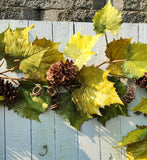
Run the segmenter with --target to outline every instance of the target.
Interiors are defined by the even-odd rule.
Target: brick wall
[[[87,22],[92,21],[95,11],[97,11],[103,7],[106,3],[107,0],[0,0],[0,19],[17,19],[34,20],[38,20],[59,21],[83,21]],[[123,9],[123,21],[126,22],[147,22],[147,0],[113,0],[112,2],[115,8],[119,9],[121,12]]]

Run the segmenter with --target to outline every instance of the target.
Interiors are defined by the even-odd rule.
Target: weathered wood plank
[[[5,115],[4,111],[5,113],[5,109],[4,105],[0,105],[0,159],[3,160],[5,159],[5,125],[4,127],[5,123]],[[1,20],[0,21],[0,27],[1,25],[0,29],[0,33],[4,31],[6,28],[7,27],[5,23],[2,23],[5,21]],[[6,68],[2,66],[1,68],[0,66],[0,71],[4,71],[2,70]]]
[[[140,22],[139,27],[139,42],[146,43],[147,43],[147,24],[146,23],[142,24]]]
[[[6,106],[5,113],[5,128],[6,146],[6,159],[23,159],[28,158],[28,160],[31,159],[31,153],[30,136],[30,121],[25,119],[26,118],[22,118],[12,111],[8,111],[7,107]],[[17,27],[27,27],[28,25],[28,21],[16,21],[12,20],[10,21],[8,20],[6,21],[7,20],[3,21],[1,26],[5,27],[5,30],[8,26],[8,24],[12,25],[11,29],[12,28],[13,29]],[[13,76],[18,77],[20,76],[14,73],[9,73],[9,76]]]
[[[117,148],[111,148],[116,145],[116,144],[120,139],[120,116],[116,117],[107,122],[106,121],[106,126],[100,125],[100,136],[101,154],[101,160],[112,159],[117,159],[121,160],[121,149]],[[106,59],[105,55],[106,45],[106,41],[104,36],[103,36],[100,43],[99,42],[99,47],[101,51],[100,54],[97,54],[98,57],[102,57],[101,62],[102,62]],[[113,36],[111,33],[107,33],[108,44],[109,43],[114,39],[112,38],[115,38],[116,40],[117,36]],[[107,68],[107,64],[103,66],[100,68],[105,69],[106,66]]]
[[[40,160],[46,160],[50,159],[54,160],[55,159],[54,138],[54,112],[50,111],[48,111],[40,115],[40,119],[41,123],[35,122],[37,121],[32,121],[32,157],[33,157]],[[35,26],[35,28],[34,29],[30,31],[30,40],[33,41],[36,37],[37,36],[39,40],[40,39],[44,37],[46,37],[46,39],[48,39],[52,40],[52,27],[51,22],[30,21],[29,21],[29,25],[34,24]],[[47,151],[48,149],[47,153],[43,156],[39,155],[41,154],[45,154],[46,150],[43,146],[47,146]]]
[[[4,115],[4,109],[5,109],[3,105],[0,105],[0,159],[3,160],[5,159],[5,137],[4,133],[5,135],[5,130],[4,126],[5,122]]]
[[[99,124],[97,120],[95,119],[84,123],[81,128],[81,132],[78,132],[79,148],[79,160],[83,160],[81,159],[88,160],[92,159],[95,160],[100,160],[100,154],[99,137]],[[81,28],[81,34],[84,35],[84,34],[95,35],[95,32],[94,34],[92,23],[87,23],[77,22],[79,23],[74,23],[75,27],[75,33],[77,33]],[[99,59],[98,58],[96,54],[92,56],[91,60],[89,60],[88,65],[94,64],[94,65],[98,64]],[[95,47],[92,50],[97,53],[98,47],[97,48],[98,42]],[[99,40],[98,41],[99,43]]]
[[[70,126],[71,125],[58,115],[55,115],[55,133],[56,151],[56,159],[63,160],[68,159],[72,160],[76,160],[78,159],[77,140],[77,132],[74,128]],[[61,42],[61,44],[59,46],[59,50],[63,52],[63,51],[67,41],[68,42],[70,38],[73,34],[73,23],[71,22],[53,22],[53,41],[56,42]]]

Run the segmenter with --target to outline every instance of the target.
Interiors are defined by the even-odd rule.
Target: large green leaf
[[[131,43],[131,39],[126,39],[120,38],[119,40],[115,40],[115,39],[110,43],[108,45],[106,51],[106,55],[111,61],[116,60],[124,60],[125,58],[125,50],[128,44],[129,45]],[[116,75],[122,75],[121,70],[122,70],[121,67],[123,64],[123,62],[119,62],[115,63],[110,63],[108,67],[106,68],[111,71],[110,72],[110,73]]]
[[[147,126],[137,126],[137,129],[130,132],[129,132],[127,136],[123,137],[123,140],[119,142],[119,146],[117,147],[120,147],[126,145],[127,145],[127,147],[126,151],[128,152],[127,155],[128,160],[146,160],[147,158]]]
[[[31,79],[33,81],[45,84],[46,83],[47,83],[46,77],[46,73],[50,66],[54,63],[60,60],[64,61],[64,58],[62,53],[61,53],[57,50],[58,48],[59,43],[55,43],[49,40],[47,40],[44,38],[40,40],[39,41],[38,38],[33,42],[33,46],[40,47],[42,46],[42,51],[35,54],[21,61],[19,69],[25,73],[26,78]],[[44,50],[45,49],[47,50]]]
[[[105,32],[110,32],[114,35],[116,35],[120,29],[121,27],[122,20],[121,13],[118,13],[118,10],[114,9],[114,8],[111,4],[110,0],[109,0],[107,4],[105,5],[103,9],[98,12],[96,12],[96,13],[93,20],[94,24],[94,31],[97,33],[95,34],[107,33]]]
[[[136,142],[138,143],[128,145],[127,149],[126,149],[128,153],[127,152],[127,156],[128,160],[147,160],[147,141],[143,141],[139,142]]]
[[[68,121],[70,122],[70,124],[79,130],[80,130],[80,126],[82,125],[84,121],[88,121],[88,120],[93,117],[88,115],[86,113],[85,115],[82,111],[78,111],[76,106],[75,105],[72,101],[71,98],[71,94],[69,93],[62,93],[61,95],[60,93],[59,100],[58,99],[57,104],[61,106],[61,110],[56,111],[56,113],[60,115]]]
[[[104,110],[103,108],[100,108],[100,112],[101,112],[103,116],[99,116],[98,115],[97,120],[105,126],[106,122],[112,118],[117,117],[119,115],[128,116],[128,113],[127,104],[123,105],[119,104],[112,104],[109,106],[105,106]],[[121,81],[117,79],[113,82],[115,82],[114,86],[116,89],[116,91],[120,97],[124,96],[127,90],[126,85],[120,82]]]
[[[125,53],[125,61],[123,66],[123,70],[122,70],[124,75],[129,78],[137,78],[137,79],[145,75],[144,74],[146,71],[147,73],[147,44],[144,44],[139,42],[136,44],[134,43],[127,46]]]
[[[147,114],[147,98],[142,98],[141,102],[134,108],[131,108],[131,110],[135,111],[139,111],[143,113],[143,114]]]
[[[45,112],[51,100],[51,97],[46,93],[43,94],[43,95],[36,97],[37,96],[32,96],[30,95],[34,86],[31,82],[21,82],[20,86],[18,88],[19,93],[19,97],[18,100],[10,104],[11,103],[6,103],[9,109],[13,109],[17,114],[23,117],[24,117],[35,120],[40,121],[39,119],[39,115],[44,112]]]
[[[83,65],[87,65],[87,61],[90,60],[92,55],[95,54],[92,50],[91,52],[91,50],[96,43],[98,39],[101,35],[101,34],[93,36],[85,35],[81,36],[80,31],[79,32],[72,36],[70,40],[66,45],[64,52],[64,54],[68,57],[70,57],[74,59],[75,61],[75,63],[80,70]]]
[[[94,66],[86,67],[84,66],[77,75],[76,78],[82,85],[79,89],[75,89],[72,93],[72,99],[78,108],[79,109],[83,111],[84,113],[101,115],[99,108],[104,108],[104,106],[109,105],[114,103],[118,103],[123,104],[116,92],[114,87],[114,83],[107,80],[107,78],[108,72],[95,67]]]
[[[143,140],[147,141],[147,126],[143,126],[145,127],[139,127],[135,130],[132,131],[128,133],[128,135],[123,137],[123,140],[118,143],[118,147],[119,147],[135,143],[141,141],[145,141]]]

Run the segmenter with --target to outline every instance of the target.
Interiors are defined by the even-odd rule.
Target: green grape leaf
[[[125,105],[116,104],[112,104],[109,106],[105,106],[105,107],[103,110],[101,107],[100,111],[103,116],[98,116],[97,119],[99,122],[103,124],[103,126],[105,126],[107,121],[111,119],[120,115],[127,116],[128,116],[128,111],[126,103]]]
[[[129,45],[131,43],[131,39],[126,39],[120,38],[119,40],[115,40],[115,39],[110,43],[108,45],[106,51],[106,55],[111,61],[116,60],[124,60],[125,58],[125,50],[128,44]],[[108,67],[107,66],[107,70],[110,70],[110,74],[117,75],[124,75],[121,72],[121,67],[123,64],[123,62],[118,62],[116,63],[110,63]]]
[[[127,104],[123,105],[119,104],[112,104],[109,106],[105,106],[104,110],[103,108],[100,108],[100,112],[101,112],[103,116],[97,116],[97,120],[105,126],[106,122],[112,118],[117,117],[119,115],[128,116],[128,113]],[[120,82],[120,80],[116,79],[118,80],[114,81],[115,82],[114,86],[116,89],[116,91],[120,97],[124,96],[127,90],[126,85]],[[110,78],[109,79],[110,81]]]
[[[94,66],[94,65],[89,67],[83,66],[83,68],[77,74],[76,78],[82,85],[80,88],[76,89],[72,92],[72,99],[78,108],[79,109],[83,111],[84,113],[101,115],[99,108],[104,108],[104,106],[109,105],[114,103],[118,103],[123,104],[116,92],[114,87],[114,83],[107,80],[107,78],[108,72],[95,67]]]
[[[147,114],[147,98],[142,98],[141,102],[134,108],[131,108],[131,110],[135,111],[139,111],[143,113],[143,114]]]
[[[147,126],[142,127],[144,128],[139,127],[135,130],[132,131],[128,133],[128,135],[123,137],[123,140],[119,142],[117,147],[119,147],[135,143],[141,141],[145,141],[143,140],[147,141]]]
[[[138,142],[133,144],[128,145],[127,149],[125,150],[128,152],[127,155],[128,160],[147,160],[147,141],[140,141],[142,142]]]
[[[42,45],[42,51],[35,54],[21,61],[19,69],[24,73],[25,73],[25,77],[32,80],[33,81],[38,82],[43,84],[47,84],[46,75],[46,73],[50,66],[54,63],[60,60],[64,61],[64,58],[62,53],[61,53],[57,50],[58,48],[59,43],[55,43],[49,40],[46,40],[45,38],[38,40],[38,38],[36,38],[36,39],[33,43],[33,45],[37,47],[41,47]]]
[[[80,31],[79,32],[72,36],[69,42],[65,44],[67,45],[66,46],[64,50],[64,54],[68,57],[70,57],[74,59],[75,61],[75,65],[77,65],[78,69],[81,69],[82,65],[87,65],[87,61],[90,60],[92,55],[95,54],[92,50],[91,52],[91,50],[96,43],[98,39],[101,35],[101,34],[93,36],[85,35],[81,36]]]
[[[125,60],[122,71],[124,75],[128,78],[137,78],[137,79],[145,75],[143,74],[146,72],[147,72],[147,44],[144,44],[140,42],[136,43],[134,43],[127,46],[125,53]]]
[[[31,96],[32,90],[34,87],[34,85],[32,83],[28,82],[20,82],[20,84],[18,88],[19,93],[19,97],[18,100],[10,104],[11,103],[6,103],[6,104],[8,107],[8,109],[13,109],[14,111],[15,112],[22,117],[26,117],[26,118],[35,120],[40,122],[39,117],[40,114],[46,111],[46,109],[48,106],[51,100],[51,98],[45,91],[41,96],[35,97],[37,96]]]
[[[94,32],[95,30],[96,34],[107,33],[105,32],[110,32],[114,35],[116,35],[120,29],[121,28],[122,20],[121,14],[123,13],[118,13],[118,10],[114,9],[114,8],[111,4],[110,0],[109,0],[107,4],[106,4],[103,9],[98,12],[96,12],[93,20],[94,24]]]
[[[69,121],[71,125],[79,130],[80,130],[81,125],[85,122],[83,121],[87,121],[93,117],[91,116],[90,116],[86,114],[85,115],[82,111],[78,111],[77,108],[73,102],[72,103],[71,97],[71,93],[61,93],[59,97],[59,99],[56,103],[61,106],[61,110],[56,111],[56,113],[60,115],[68,121]]]

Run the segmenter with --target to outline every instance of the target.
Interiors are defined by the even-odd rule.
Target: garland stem
[[[110,61],[112,60],[107,60],[96,66],[96,68],[97,68],[103,65],[103,64],[110,63],[111,63],[124,62],[126,60],[122,59],[123,60],[114,60]]]
[[[6,77],[1,77],[0,75],[0,78],[13,80],[22,81],[28,81],[28,79],[22,78],[15,78],[9,77],[3,74],[1,74],[5,76]]]

